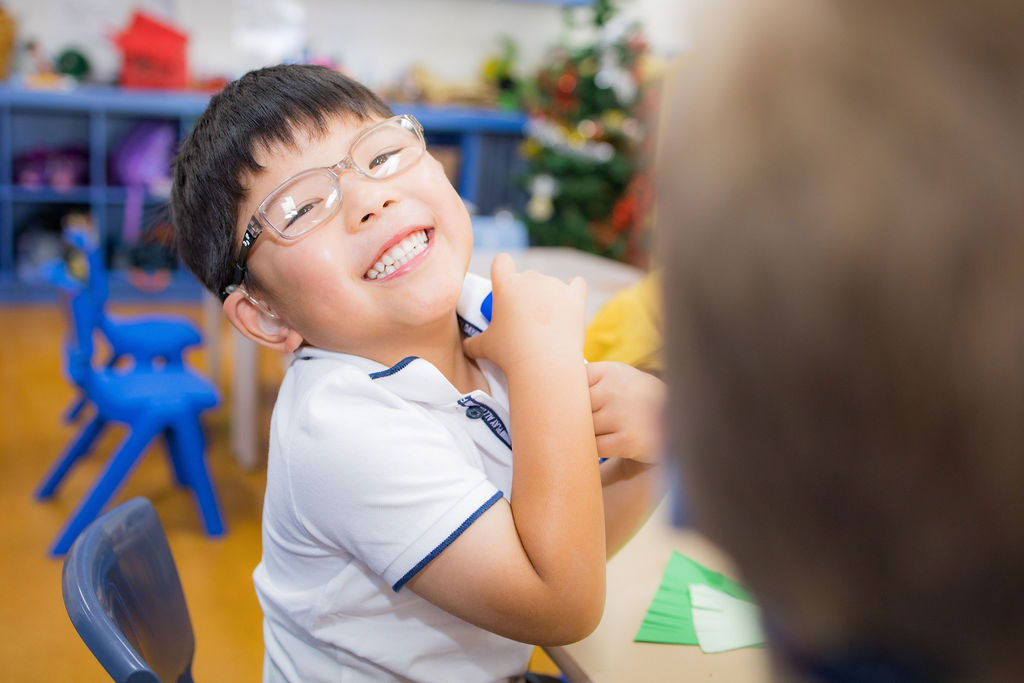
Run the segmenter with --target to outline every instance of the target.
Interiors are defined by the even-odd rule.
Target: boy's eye
[[[400,150],[391,150],[380,153],[372,159],[368,165],[368,170],[375,171],[374,175],[387,175],[394,170],[394,166],[397,164],[398,156]]]
[[[309,212],[313,211],[323,200],[317,199],[304,204],[293,211],[288,213],[285,217],[286,220],[285,229],[291,226]]]

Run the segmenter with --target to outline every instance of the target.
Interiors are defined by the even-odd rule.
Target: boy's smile
[[[266,231],[250,252],[248,268],[256,287],[255,295],[264,301],[286,327],[298,333],[306,344],[389,362],[395,354],[415,355],[427,337],[456,328],[454,308],[459,298],[472,247],[472,231],[468,212],[438,163],[427,151],[405,171],[380,181],[350,172],[341,173],[338,183],[342,194],[336,215],[302,236],[288,241]],[[248,178],[248,193],[239,210],[238,236],[245,230],[243,221],[281,181],[307,169],[334,165],[355,138],[377,120],[334,119],[323,136],[296,130],[294,146],[279,146],[256,156],[264,171]]]
[[[381,282],[398,277],[419,265],[426,257],[432,245],[430,241],[434,231],[431,226],[415,226],[396,235],[383,246],[379,255],[364,275],[364,279]]]

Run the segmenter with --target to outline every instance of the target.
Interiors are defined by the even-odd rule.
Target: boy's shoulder
[[[342,404],[352,401],[365,405],[368,400],[372,403],[374,398],[382,401],[388,395],[374,380],[374,376],[385,366],[367,358],[313,347],[302,347],[295,352],[279,391],[277,401],[278,406],[284,401],[302,405],[311,401],[327,401],[333,404]]]
[[[409,422],[414,419],[422,428],[423,416],[419,409],[384,383],[375,378],[384,366],[368,359],[315,348],[305,348],[297,351],[282,383],[275,403],[271,432],[280,453],[290,460],[315,460],[322,455],[321,450],[359,452],[388,437],[397,421]]]
[[[366,420],[367,414],[373,412],[375,406],[385,404],[389,398],[373,382],[366,372],[341,354],[310,348],[303,348],[296,351],[278,391],[274,406],[274,422],[280,433],[292,435],[296,432],[320,431],[325,427],[345,428]]]

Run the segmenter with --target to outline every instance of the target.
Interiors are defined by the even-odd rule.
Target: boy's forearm
[[[514,468],[511,504],[515,524],[524,548],[541,580],[558,593],[559,599],[575,599],[586,609],[596,609],[598,619],[603,608],[605,563],[606,559],[603,502],[585,367],[581,359],[568,357],[531,360],[507,371],[512,423]]]
[[[605,515],[606,550],[608,559],[614,556],[635,534],[645,522],[666,492],[664,469],[662,465],[646,464],[626,459],[613,459],[601,464],[601,473]]]

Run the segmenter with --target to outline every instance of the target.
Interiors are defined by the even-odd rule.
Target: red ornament
[[[566,94],[572,93],[575,89],[577,84],[577,79],[574,74],[564,73],[558,80],[558,87],[560,91]]]
[[[607,250],[616,242],[619,230],[614,229],[608,222],[592,222],[590,225],[591,232],[598,247],[603,250]]]
[[[617,234],[621,232],[632,225],[636,214],[636,210],[637,206],[635,198],[627,194],[620,198],[618,202],[613,206],[611,218],[612,226]]]

